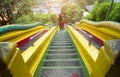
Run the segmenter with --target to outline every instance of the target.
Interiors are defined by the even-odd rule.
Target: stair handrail
[[[31,37],[30,38],[29,42],[30,41],[32,45],[33,47],[34,45],[34,40],[32,40],[44,31],[44,30],[49,29],[49,31],[52,26],[49,26],[47,27],[34,35]]]

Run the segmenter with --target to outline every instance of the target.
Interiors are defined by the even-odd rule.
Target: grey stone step
[[[66,54],[64,55],[69,54],[77,54],[73,51],[69,51],[61,52],[52,51],[54,52],[48,52],[48,54]]]
[[[68,34],[58,34],[54,36],[57,37],[63,36],[68,37]]]
[[[66,61],[80,61],[80,59],[79,58],[75,59],[74,58],[72,59],[46,59],[43,61],[55,61],[53,62],[58,61],[63,61],[61,62]]]
[[[47,51],[52,52],[61,52],[64,51],[62,52],[67,51],[76,51],[76,49],[50,49]]]
[[[80,66],[79,61],[45,61],[43,66],[46,67],[50,67],[63,66]]]
[[[68,37],[64,36],[66,37],[62,36],[58,36],[60,37],[54,37],[54,39],[64,39],[62,38],[67,39],[71,39],[67,36]]]
[[[77,68],[75,69],[84,68],[81,66],[61,66],[57,67],[40,67],[43,69],[72,69],[73,67],[73,69]]]
[[[78,56],[76,55],[48,55],[47,54],[46,59],[78,59]]]
[[[71,39],[68,37],[58,36],[60,37],[54,37],[54,39]]]
[[[59,51],[55,50],[57,51],[48,51],[48,53],[75,53],[77,51]]]
[[[69,35],[67,34],[61,34],[57,33],[59,34],[55,35],[57,37],[58,35],[58,37],[62,36],[66,36],[65,37]]]
[[[54,38],[69,38],[69,36],[67,35],[57,35],[59,36],[55,36]],[[61,36],[62,36],[63,37],[61,37]]]
[[[50,49],[74,49],[74,46],[50,46]]]
[[[76,53],[69,53],[65,54],[45,54],[48,55],[59,55],[57,56],[62,55],[79,55]]]
[[[53,39],[69,39],[70,41],[70,38],[64,37],[56,37]]]
[[[51,46],[60,46],[63,45],[61,46],[68,45],[74,45],[71,43],[51,43]]]
[[[54,39],[54,41],[70,41],[70,39]]]
[[[43,68],[40,72],[40,74],[41,72],[40,77],[84,77],[84,75],[82,69],[83,68],[63,68],[51,69],[47,69]],[[73,76],[73,74],[75,75],[77,76]]]
[[[73,42],[66,40],[68,41],[52,41],[52,43],[71,43]]]
[[[54,38],[71,38],[68,36],[63,36],[61,37],[61,34],[60,36],[55,36]]]

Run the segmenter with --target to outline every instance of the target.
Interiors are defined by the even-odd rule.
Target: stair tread
[[[79,59],[78,55],[48,55],[47,54],[46,59],[50,60],[53,59]]]
[[[51,67],[44,67],[46,66],[42,67],[42,69],[53,69],[66,68],[82,68],[82,66],[63,66]]]
[[[44,66],[49,67],[50,66],[54,67],[59,66],[80,66],[80,65],[79,61],[45,61],[44,64]]]
[[[53,40],[52,42],[72,42],[68,40],[64,41],[66,40],[58,41]]]
[[[50,54],[71,54],[69,53],[73,54],[77,52],[75,52],[47,52]]]
[[[69,43],[63,43],[57,42],[59,43],[54,42],[56,43],[50,43],[53,44],[74,44],[70,42],[71,43],[67,42]]]
[[[51,52],[53,51],[54,52],[59,52],[70,51],[76,51],[76,49],[51,49],[47,51]]]
[[[76,59],[46,59],[43,61],[79,61],[81,59],[78,58]]]
[[[48,55],[77,55],[77,53],[69,53],[67,54],[45,54]]]

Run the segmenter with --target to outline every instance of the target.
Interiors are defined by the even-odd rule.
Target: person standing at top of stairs
[[[61,31],[62,29],[62,23],[63,19],[61,14],[60,13],[58,19],[59,23],[59,27]]]

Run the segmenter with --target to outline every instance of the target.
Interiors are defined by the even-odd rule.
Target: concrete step
[[[67,51],[76,51],[76,49],[50,49],[47,51],[52,52],[61,52],[64,51],[62,52]]]
[[[64,55],[69,54],[76,54],[76,52],[72,51],[58,52],[54,51],[52,52],[48,52],[48,54],[66,54]]]
[[[62,38],[60,39],[65,38],[69,39],[69,36],[62,36],[61,38],[61,34],[60,36],[56,36],[53,38],[58,38],[56,39]]]
[[[48,53],[75,53],[75,51],[48,51]]]
[[[50,46],[50,49],[74,49],[74,46]]]
[[[70,41],[70,39],[54,39],[54,41]]]
[[[46,59],[43,61],[79,61],[81,59],[77,58],[78,59],[71,58],[73,59]]]
[[[63,46],[72,45],[72,43],[51,43],[51,46]]]
[[[84,77],[83,73],[82,68],[76,66],[75,68],[70,68],[71,67],[73,66],[69,66],[69,68],[61,68],[57,67],[56,68],[58,69],[54,69],[53,67],[49,69],[47,69],[43,67],[41,71],[40,70],[40,74],[41,72],[40,77]],[[77,68],[76,69],[76,67],[77,67]]]
[[[77,59],[79,57],[76,55],[48,55],[47,54],[46,59]]]
[[[84,68],[81,66],[60,66],[58,67],[42,67],[42,69],[62,69],[60,68],[65,69],[72,69],[73,67],[73,69],[77,68],[75,69]]]
[[[59,61],[60,60],[56,61],[45,61],[43,66],[46,67],[52,67],[65,66],[80,66],[80,65],[79,61],[68,61],[70,60],[66,61],[61,61],[63,60]]]
[[[62,55],[79,55],[77,53],[73,53],[61,54],[48,54],[48,53],[45,55],[59,55],[57,56]]]
[[[67,41],[52,41],[52,43],[72,43],[72,41],[71,41],[65,40]]]

